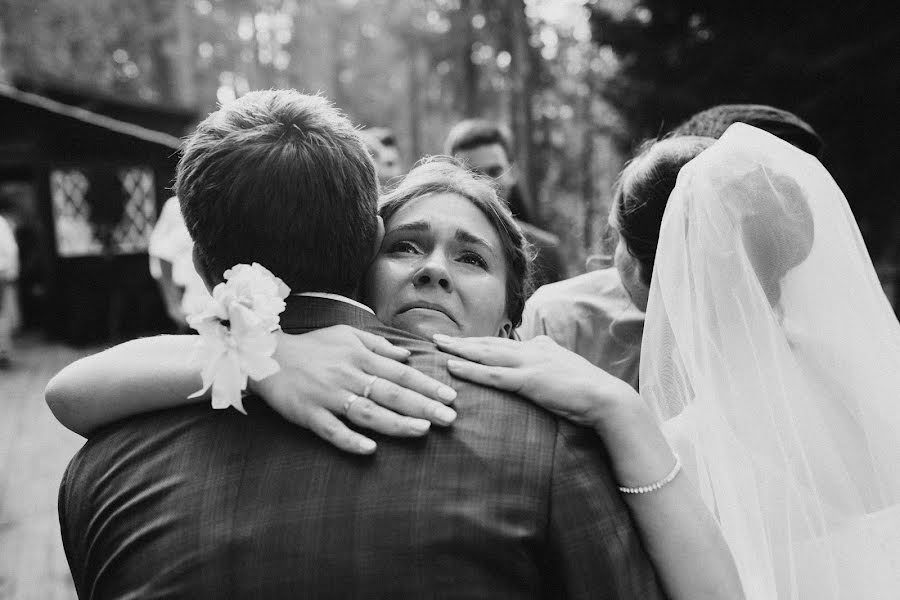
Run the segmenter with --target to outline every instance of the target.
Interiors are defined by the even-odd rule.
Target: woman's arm
[[[662,480],[673,469],[675,457],[668,443],[642,399],[630,386],[596,367],[580,356],[562,348],[545,336],[524,342],[491,338],[450,338],[434,336],[440,348],[470,361],[447,361],[451,373],[465,379],[515,392],[576,423],[594,428],[603,440],[620,486],[641,487]],[[729,550],[717,523],[690,480],[681,473],[661,489],[641,494],[623,494],[667,593],[674,599],[742,598],[743,594],[738,574]]]
[[[455,412],[447,406],[455,397],[454,390],[402,363],[409,357],[406,350],[395,346],[380,336],[341,325],[299,335],[280,334],[275,358],[282,367],[279,372],[261,381],[250,383],[251,390],[260,395],[283,417],[310,430],[346,452],[371,453],[376,449],[374,441],[349,428],[340,417],[352,423],[387,435],[408,437],[425,435],[431,424],[448,425],[455,419]],[[201,388],[200,367],[192,362],[197,336],[158,336],[130,341],[72,363],[57,374],[49,383],[45,391],[46,400],[52,412],[63,425],[77,433],[87,436],[98,427],[135,414],[209,400],[209,396],[189,400],[189,395]],[[365,396],[368,390],[368,398],[358,397],[348,403],[350,395]]]
[[[187,335],[165,335],[129,341],[71,363],[53,377],[45,388],[45,398],[50,409],[59,422],[69,429],[86,437],[94,430],[102,426],[132,415],[197,402],[209,401],[209,396],[188,400],[188,396],[202,387],[200,371],[191,360],[198,337]]]

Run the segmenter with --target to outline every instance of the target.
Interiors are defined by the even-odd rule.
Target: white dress
[[[721,138],[682,169],[663,218],[646,317],[641,354],[641,394],[657,412],[666,433],[719,523],[733,553],[748,599],[900,599],[900,326],[883,292],[847,202],[837,185],[816,159],[766,132],[736,123]]]

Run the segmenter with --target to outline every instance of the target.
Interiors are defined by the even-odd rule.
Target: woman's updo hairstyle
[[[620,175],[615,187],[612,209],[619,234],[629,252],[641,265],[641,281],[649,288],[654,264],[662,220],[668,199],[675,186],[678,174],[682,167],[715,142],[712,138],[693,136],[681,136],[659,140],[650,140],[643,145],[635,158],[630,161]]]
[[[492,180],[468,170],[462,163],[451,157],[438,156],[423,159],[392,189],[383,196],[379,204],[379,213],[386,225],[399,209],[411,201],[428,195],[444,193],[455,194],[472,202],[486,217],[498,234],[507,266],[506,299],[506,313],[515,330],[521,323],[525,302],[533,290],[532,276],[534,252],[532,245],[528,242],[505,202],[499,198]]]

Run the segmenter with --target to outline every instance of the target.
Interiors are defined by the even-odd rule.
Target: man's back
[[[194,407],[157,413],[112,426],[92,438],[70,465],[60,495],[60,513],[67,553],[81,597],[227,597],[406,598],[655,597],[657,583],[610,476],[600,443],[592,432],[578,429],[513,396],[455,381],[458,391],[456,424],[417,440],[380,438],[377,454],[367,457],[343,454],[312,435],[280,419],[259,401],[247,401],[249,416]],[[423,340],[385,328],[357,308],[327,300],[306,298],[290,307],[303,316],[284,315],[282,322],[289,333],[343,322],[379,333],[413,351],[411,365],[446,382],[445,359]]]

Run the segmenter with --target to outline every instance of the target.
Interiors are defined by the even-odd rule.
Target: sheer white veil
[[[813,157],[770,134],[745,124],[735,124],[712,146],[682,168],[665,210],[653,274],[641,354],[641,395],[656,409],[666,432],[718,520],[736,560],[748,598],[900,598],[900,327],[881,287],[845,197],[824,167]]]

